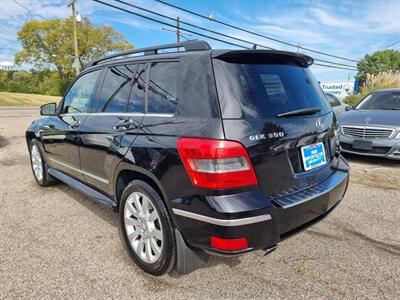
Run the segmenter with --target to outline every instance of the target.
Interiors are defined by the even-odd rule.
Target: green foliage
[[[391,71],[387,72],[383,72],[376,74],[367,74],[365,83],[361,88],[359,94],[347,96],[344,100],[345,103],[352,105],[356,104],[367,95],[377,89],[390,88],[396,88],[400,87],[400,71]]]
[[[375,75],[381,72],[396,71],[400,70],[400,51],[392,49],[387,50],[378,51],[370,55],[366,55],[358,64],[358,71],[357,78],[362,86],[367,79],[367,74],[373,74]]]
[[[361,97],[360,99],[360,94],[355,94],[357,95],[350,95],[346,96],[343,100],[346,104],[352,105],[352,106],[356,104],[360,101]]]
[[[18,38],[21,43],[23,50],[17,53],[15,57],[15,62],[20,65],[24,63],[31,64],[35,70],[41,71],[48,70],[56,70],[61,83],[61,90],[64,90],[75,76],[75,72],[73,64],[74,60],[73,31],[72,18],[66,19],[54,19],[41,21],[33,20],[26,23],[18,33]],[[133,47],[122,35],[109,26],[94,27],[87,18],[83,18],[82,22],[77,24],[78,40],[78,45],[81,65],[83,66],[92,60],[104,56],[107,52],[127,50]]]
[[[29,71],[8,71],[0,70],[0,91],[12,92],[25,93],[42,94],[47,95],[62,95],[62,83],[59,77],[57,72],[48,70],[28,72]]]

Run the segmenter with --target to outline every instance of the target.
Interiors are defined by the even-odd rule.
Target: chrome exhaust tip
[[[274,246],[264,249],[260,249],[253,252],[255,254],[260,257],[263,257],[271,253],[277,249],[278,245],[274,245]]]

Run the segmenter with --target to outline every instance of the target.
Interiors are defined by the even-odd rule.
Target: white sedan
[[[350,106],[344,103],[338,98],[334,95],[330,93],[324,93],[336,116],[338,117],[343,114],[346,110],[347,109],[345,108]]]

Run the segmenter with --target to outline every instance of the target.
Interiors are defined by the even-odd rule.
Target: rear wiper
[[[315,107],[311,107],[313,108],[308,108],[295,110],[283,113],[277,115],[277,117],[289,117],[296,116],[311,115],[317,113],[321,111],[321,108]]]

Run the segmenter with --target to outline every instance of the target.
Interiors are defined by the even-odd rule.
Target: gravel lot
[[[0,187],[1,191],[0,212],[0,299],[39,298],[134,298],[206,299],[283,298],[354,299],[358,298],[379,299],[400,299],[400,163],[367,158],[348,157],[352,167],[351,183],[346,198],[333,214],[314,227],[280,244],[279,248],[269,256],[261,258],[252,254],[229,259],[213,257],[207,266],[186,276],[175,274],[154,278],[144,273],[137,268],[126,253],[119,238],[117,215],[78,192],[63,184],[44,189],[35,184],[30,167],[23,133],[35,116],[8,117],[0,113]]]

